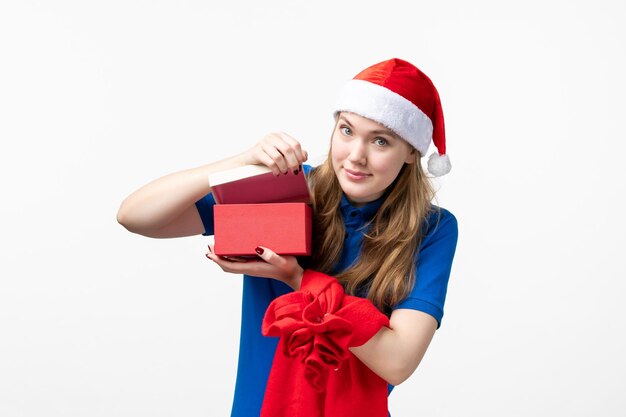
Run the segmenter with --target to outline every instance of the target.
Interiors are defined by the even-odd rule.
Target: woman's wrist
[[[249,165],[254,163],[251,160],[250,154],[250,150],[246,150],[246,151],[240,153],[236,155],[235,154],[235,159],[238,160],[238,164],[241,165]]]
[[[290,282],[286,282],[294,291],[298,291],[301,287],[302,279],[304,271],[300,266],[298,270],[298,272],[288,281]]]

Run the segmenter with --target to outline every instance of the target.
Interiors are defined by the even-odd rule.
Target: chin
[[[363,204],[373,201],[380,197],[383,193],[372,192],[369,190],[365,192],[362,190],[354,189],[351,187],[342,187],[342,190],[346,196],[350,201],[358,203]]]

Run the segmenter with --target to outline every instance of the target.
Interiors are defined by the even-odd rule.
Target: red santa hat
[[[391,129],[425,156],[432,140],[438,152],[431,154],[428,161],[428,171],[435,176],[447,175],[451,168],[450,160],[446,152],[444,121],[439,94],[429,77],[409,62],[397,58],[393,58],[376,64],[363,70],[345,85],[335,106],[335,114],[341,111],[351,112],[375,121]]]

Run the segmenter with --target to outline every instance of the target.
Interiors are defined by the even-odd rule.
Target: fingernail
[[[212,252],[209,245],[208,249],[209,253],[213,253]]]
[[[289,174],[288,173],[288,171],[283,174],[285,175]]]
[[[208,252],[207,254],[206,252],[205,256],[210,259]]]
[[[299,171],[299,169],[296,169],[293,171],[294,175],[298,175]]]
[[[256,247],[255,250],[258,255],[262,255],[264,252],[264,250],[260,247]]]

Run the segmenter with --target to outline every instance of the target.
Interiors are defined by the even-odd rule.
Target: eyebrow
[[[391,136],[395,138],[396,136],[395,132],[394,132],[389,129],[378,129],[370,132],[370,133],[375,134],[386,134]],[[351,127],[353,127],[352,123],[345,118],[345,116],[340,116],[339,120],[342,120],[346,123]]]

